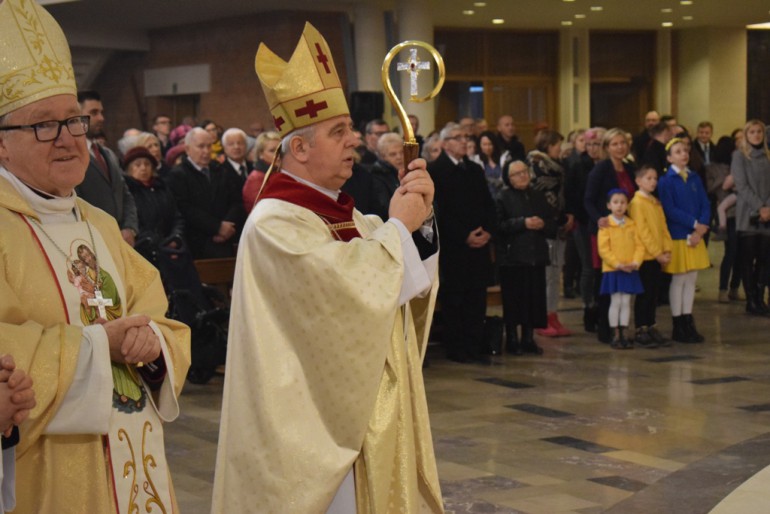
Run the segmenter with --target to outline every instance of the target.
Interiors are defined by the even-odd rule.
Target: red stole
[[[313,188],[297,181],[285,173],[272,173],[256,202],[269,198],[282,200],[309,209],[321,218],[327,225],[333,237],[338,240],[347,242],[356,237],[361,237],[353,221],[354,199],[344,192],[340,193],[337,201]]]

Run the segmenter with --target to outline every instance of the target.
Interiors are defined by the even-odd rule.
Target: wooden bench
[[[200,279],[202,283],[215,287],[221,291],[229,301],[233,284],[234,278],[236,260],[233,256],[232,258],[225,258],[203,259],[195,260],[194,263]]]
[[[501,289],[500,285],[495,285],[487,288],[487,306],[497,306],[502,305]]]

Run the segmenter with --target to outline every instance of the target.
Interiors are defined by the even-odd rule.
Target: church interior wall
[[[715,135],[729,134],[734,128],[742,127],[746,119],[747,57],[747,32],[742,29],[711,28],[683,30],[677,33],[678,47],[679,78],[678,87],[678,109],[677,114],[679,121],[692,130],[703,120],[710,120],[714,125]]]
[[[343,86],[348,87],[344,40],[351,27],[346,12],[275,12],[242,18],[233,18],[150,31],[150,52],[115,52],[92,85],[102,94],[107,116],[106,130],[112,145],[127,127],[148,128],[148,120],[158,113],[170,114],[177,124],[185,114],[195,114],[198,119],[211,118],[224,127],[248,127],[254,120],[271,127],[271,119],[254,71],[254,56],[260,40],[287,60],[307,19],[327,36]],[[472,81],[485,86],[484,116],[493,124],[499,114],[513,112],[523,141],[531,141],[535,123],[545,122],[554,127],[560,127],[560,93],[559,32],[552,31],[455,29],[438,27],[434,32],[434,44],[445,57],[448,84],[436,104],[436,127],[465,114],[458,111],[457,89]],[[746,69],[758,69],[763,52],[747,63],[746,30],[693,29],[674,31],[671,46],[671,112],[678,114],[688,126],[709,118],[717,125],[717,134],[731,131],[737,120],[744,120]],[[596,85],[615,92],[613,97],[592,94],[591,102],[605,101],[605,111],[614,109],[611,102],[623,107],[606,121],[636,132],[645,110],[656,107],[656,33],[652,31],[590,31],[589,73],[593,91]],[[146,69],[207,63],[211,68],[211,91],[187,97],[144,97],[142,72]],[[770,94],[766,87],[750,99],[761,106],[755,97],[766,98]]]
[[[101,93],[106,113],[106,130],[111,146],[121,137],[122,131],[129,127],[146,128],[152,117],[159,113],[172,115],[174,101],[173,97],[145,97],[143,90],[143,73],[145,69],[208,63],[211,68],[211,90],[192,99],[179,97],[177,104],[177,116],[172,122],[179,123],[184,115],[194,108],[197,119],[211,118],[223,127],[239,127],[245,129],[254,121],[261,121],[265,127],[272,127],[272,120],[254,69],[254,60],[259,43],[263,42],[281,58],[288,60],[301,34],[305,21],[309,21],[325,36],[335,57],[335,65],[344,88],[347,84],[342,28],[349,26],[347,16],[341,13],[303,12],[273,12],[242,18],[233,18],[152,31],[150,35],[151,49],[146,55],[133,52],[116,52],[94,82],[93,88]]]

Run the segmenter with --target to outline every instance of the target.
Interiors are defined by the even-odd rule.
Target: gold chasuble
[[[123,241],[114,218],[78,199],[75,204],[81,221],[42,224],[37,214],[4,176],[0,181],[0,349],[13,355],[18,366],[33,377],[37,405],[20,428],[21,439],[17,451],[17,513],[31,513],[178,513],[164,454],[162,422],[173,419],[179,413],[176,398],[181,391],[189,362],[189,330],[183,325],[165,318],[167,303],[158,272]],[[109,320],[141,313],[152,318],[152,326],[160,338],[166,369],[165,379],[153,393],[133,366],[112,363],[112,409],[108,432],[60,433],[52,427],[54,418],[68,413],[59,411],[76,376],[84,326],[92,324],[99,318]]]
[[[239,248],[232,305],[224,395],[212,509],[213,514],[250,513],[299,514],[325,513],[346,475],[354,466],[357,513],[443,513],[421,370],[437,288],[435,284],[429,294],[399,307],[398,300],[405,269],[398,227],[352,210],[352,220],[360,237],[340,237],[326,216],[298,204],[289,193],[289,202],[269,195],[265,198],[257,203],[245,226]]]

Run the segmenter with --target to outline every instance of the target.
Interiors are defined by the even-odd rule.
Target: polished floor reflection
[[[444,360],[439,347],[432,347],[425,377],[439,472],[448,513],[613,513],[617,514],[680,513],[718,513],[770,512],[770,472],[761,472],[770,462],[770,319],[745,316],[743,303],[720,304],[716,302],[716,268],[701,273],[695,311],[699,329],[707,338],[706,344],[676,344],[669,348],[615,351],[579,330],[582,312],[577,300],[564,300],[559,314],[564,323],[578,332],[574,337],[538,340],[546,350],[542,357],[494,357],[490,366],[459,364]],[[182,397],[182,416],[166,428],[170,464],[182,513],[209,513],[223,379],[219,376],[206,386],[187,385]],[[670,334],[670,316],[666,306],[659,309],[660,327]],[[752,510],[751,505],[761,505],[765,510]]]

